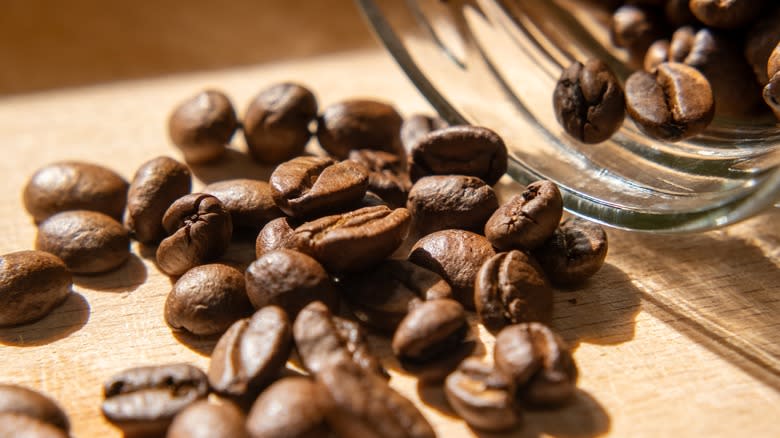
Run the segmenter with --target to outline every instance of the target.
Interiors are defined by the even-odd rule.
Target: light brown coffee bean
[[[19,251],[0,256],[0,326],[18,325],[33,322],[47,315],[56,307],[66,300],[72,289],[72,277],[64,262],[55,255],[41,251]]]

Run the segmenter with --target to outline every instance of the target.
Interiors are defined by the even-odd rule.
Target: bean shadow
[[[171,330],[171,332],[176,340],[189,349],[202,356],[210,357],[221,335],[205,336],[200,336],[191,334],[187,332]]]
[[[206,164],[190,165],[191,172],[201,181],[206,184],[232,179],[237,179],[241,178],[268,181],[275,167],[271,165],[262,165],[257,163],[247,154],[233,147],[228,147],[224,156],[215,162]]]
[[[135,290],[147,280],[147,269],[143,261],[136,255],[131,253],[129,259],[121,266],[117,269],[107,273],[95,275],[78,275],[74,276],[74,283],[82,287],[93,290],[109,292],[130,292]]]
[[[32,323],[14,327],[0,328],[0,343],[20,347],[28,347],[45,345],[66,337],[82,328],[90,318],[90,305],[82,294],[72,291],[63,303],[42,319]]]

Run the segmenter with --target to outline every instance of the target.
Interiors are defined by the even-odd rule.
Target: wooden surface
[[[181,157],[166,138],[165,120],[174,103],[205,87],[220,87],[230,94],[241,112],[257,90],[278,80],[298,80],[312,87],[323,105],[348,97],[371,96],[393,101],[404,114],[431,110],[385,53],[370,38],[349,1],[234,1],[228,11],[215,11],[204,2],[156,2],[170,17],[164,19],[141,9],[100,10],[97,0],[68,2],[69,11],[45,11],[50,2],[11,1],[0,30],[0,53],[4,62],[0,86],[0,143],[4,156],[0,163],[0,253],[32,248],[36,230],[20,203],[20,192],[27,178],[36,168],[58,159],[79,159],[108,165],[129,179],[140,163],[160,154]],[[532,437],[647,436],[777,436],[780,392],[780,211],[776,210],[724,230],[688,236],[654,236],[609,230],[610,250],[606,266],[581,291],[556,293],[555,326],[573,346],[581,374],[576,402],[560,411],[527,414],[525,427],[512,436]],[[156,269],[149,250],[134,245],[131,260],[117,271],[105,275],[77,277],[73,295],[47,318],[28,326],[0,330],[0,381],[27,385],[58,399],[70,415],[75,437],[108,437],[120,435],[100,416],[101,383],[109,376],[129,366],[188,361],[205,368],[213,341],[178,338],[164,324],[162,309],[171,281]],[[384,339],[372,339],[393,376],[391,384],[420,407],[442,438],[475,435],[449,411],[438,388],[418,388],[414,380],[399,371]],[[223,178],[266,176],[268,170],[251,165],[238,140],[225,162],[195,169],[196,187]],[[252,259],[252,243],[236,241],[226,258],[246,263]],[[76,36],[63,25],[84,19]],[[485,352],[491,349],[491,336],[481,333]],[[140,41],[124,30],[133,28],[145,36]],[[252,13],[263,26],[252,28]],[[272,45],[262,42],[270,35],[277,39]],[[311,5],[330,3],[328,11]],[[107,16],[121,25],[106,24]]]

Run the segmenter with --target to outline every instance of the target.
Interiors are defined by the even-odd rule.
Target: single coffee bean
[[[226,210],[230,213],[232,221],[234,227],[257,231],[271,220],[284,215],[274,202],[270,185],[263,181],[248,179],[236,179],[217,182],[207,185],[202,192],[213,196],[220,200]]]
[[[518,397],[528,404],[546,406],[562,404],[569,400],[574,394],[578,372],[572,356],[566,345],[560,337],[543,324],[532,322],[532,323],[512,325],[505,328],[496,336],[494,359],[496,368],[506,376],[517,386]]]
[[[780,71],[780,39],[770,55],[767,64],[767,71],[768,77],[772,78],[776,76]]]
[[[405,119],[401,127],[400,135],[402,143],[407,154],[411,154],[414,144],[423,136],[433,131],[450,126],[446,121],[438,117],[421,114],[416,114],[406,119]]]
[[[444,386],[444,391],[448,402],[455,412],[472,427],[489,432],[499,432],[508,430],[519,426],[522,421],[522,412],[520,406],[516,403],[512,384],[502,374],[498,372],[490,365],[477,358],[472,357],[463,361],[456,370],[447,377]]]
[[[239,125],[235,111],[229,99],[224,93],[214,90],[206,90],[180,103],[171,114],[168,123],[168,129],[171,140],[182,152],[187,163],[200,164],[216,160],[225,154],[226,147]]]
[[[64,431],[48,423],[39,420],[35,418],[13,413],[0,413],[0,438],[68,438],[68,434]]]
[[[249,152],[253,159],[259,162],[269,164],[277,164],[301,155],[311,135],[309,128],[310,123],[316,119],[318,106],[316,98],[310,90],[303,86],[293,83],[286,82],[274,85],[262,91],[253,99],[246,112],[244,119],[244,133]]]
[[[273,199],[278,207],[287,214],[294,217],[300,217],[316,215],[336,210],[356,202],[363,198],[368,186],[368,172],[363,166],[352,161],[335,162],[329,158],[309,156],[301,156],[281,164],[275,169],[270,178]]]
[[[136,172],[128,191],[127,200],[127,211],[124,221],[125,225],[140,243],[155,244],[165,237],[165,230],[162,225],[162,219],[165,212],[175,200],[189,193],[191,189],[191,175],[188,167],[169,157],[158,157],[143,164]]]
[[[675,62],[684,63],[686,59],[693,49],[696,37],[696,30],[691,26],[686,26],[676,29],[671,38],[670,43],[668,56],[666,62]]]
[[[257,398],[250,411],[246,423],[251,438],[321,438],[330,436],[330,429],[326,422],[326,415],[332,408],[332,402],[324,387],[318,384],[313,379],[302,377],[288,377],[277,381],[267,389]]]
[[[601,226],[593,222],[578,218],[567,218],[559,226],[551,238],[535,251],[534,255],[552,283],[561,286],[571,286],[580,284],[592,276],[603,266],[607,253],[608,247],[607,234]]]
[[[40,251],[19,251],[0,256],[0,327],[23,324],[33,322],[47,315],[67,298],[72,289],[72,277],[64,262],[55,255]],[[0,388],[0,405],[2,405],[2,392]]]
[[[452,298],[452,289],[442,277],[431,271],[405,260],[386,260],[370,270],[345,276],[340,279],[340,288],[354,315],[362,323],[380,330],[393,332],[408,312],[410,303],[416,299],[431,300],[441,298]]]
[[[245,419],[244,414],[235,406],[229,403],[222,403],[218,404],[204,400],[193,403],[176,415],[167,432],[166,438],[250,438],[244,425]]]
[[[406,168],[406,162],[404,157],[387,152],[368,149],[350,150],[349,159],[363,165],[368,171],[368,190],[395,207],[401,207],[405,205],[408,193],[411,187],[411,183]]]
[[[438,175],[425,177],[418,180],[409,192],[409,196],[406,206],[413,218],[413,228],[418,234],[423,235],[445,229],[462,229],[481,232],[487,220],[498,207],[498,199],[493,189],[479,178],[461,175]]]
[[[296,226],[301,224],[291,218],[285,217],[279,217],[268,222],[261,230],[257,237],[255,246],[256,258],[260,258],[265,252],[292,247],[288,240],[293,234]]]
[[[217,198],[203,193],[192,193],[176,200],[168,209],[163,218],[163,226],[169,235],[160,244],[156,252],[156,260],[159,267],[166,274],[175,276],[180,275],[194,267],[215,259],[225,253],[232,234],[232,222],[231,217]]]
[[[744,51],[745,58],[751,66],[756,77],[761,85],[766,85],[773,75],[767,75],[767,67],[768,61],[774,49],[780,41],[780,28],[777,24],[780,20],[780,5],[776,5],[771,8],[750,27],[745,34]]]
[[[403,120],[396,110],[389,104],[382,102],[370,100],[346,100],[326,107],[318,120],[317,137],[320,144],[324,150],[337,159],[342,160],[347,158],[351,150],[368,148],[384,151],[403,156],[404,152],[400,139],[400,131]]]
[[[498,208],[489,219],[485,226],[485,235],[494,247],[501,250],[507,250],[517,248],[529,250],[539,246],[550,237],[558,225],[563,213],[563,201],[559,190],[556,184],[550,181],[543,180],[530,183],[521,194],[513,196],[508,202]]]
[[[208,390],[208,381],[206,375],[199,369],[189,364],[172,364],[131,368],[114,375],[105,382],[103,390],[105,398],[101,408],[104,417],[124,432],[128,436],[162,436],[175,416],[190,404],[207,396]]]
[[[670,43],[669,40],[663,39],[654,42],[648,49],[645,54],[643,66],[645,71],[651,73],[662,63],[668,62],[669,58]]]
[[[414,183],[423,176],[458,174],[478,177],[491,186],[495,184],[506,171],[508,156],[506,146],[500,136],[487,128],[471,126],[456,126],[430,132],[420,138],[413,146],[410,161],[410,177]]]
[[[488,330],[495,332],[510,324],[535,321],[548,323],[552,320],[553,306],[553,293],[541,268],[536,261],[521,251],[514,250],[509,252],[500,253],[489,259],[482,265],[475,282],[475,298],[476,310],[480,320]]]
[[[496,254],[489,241],[483,236],[464,230],[443,230],[428,235],[416,242],[410,252],[408,260],[438,274],[451,285],[455,299],[468,309],[474,309],[474,283],[478,272],[484,261]]]
[[[639,128],[648,135],[666,141],[678,141],[697,135],[705,130],[714,117],[715,105],[711,86],[705,77],[696,69],[680,63],[665,63],[658,66],[654,74],[638,71],[632,74],[626,82],[626,97],[627,111]]]
[[[221,334],[237,320],[249,316],[252,312],[252,306],[247,296],[244,277],[240,271],[230,266],[222,264],[207,264],[194,267],[186,272],[176,281],[165,302],[165,319],[169,326],[177,331],[182,331],[201,336]]]
[[[106,272],[121,266],[129,257],[129,251],[130,239],[127,230],[118,222],[105,214],[93,211],[75,210],[56,214],[43,221],[39,226],[35,244],[37,250],[49,252],[60,258],[71,272],[75,274],[93,274]]]
[[[35,391],[25,387],[9,384],[0,384],[0,415],[7,414],[14,414],[29,417],[54,426],[67,433],[70,426],[67,416],[58,404],[51,399]]]
[[[780,120],[780,43],[779,41],[772,53],[767,64],[767,72],[771,78],[764,88],[763,93],[764,100],[769,107],[771,108],[778,120]]]
[[[584,65],[576,61],[563,71],[557,83],[553,96],[553,104],[556,117],[558,121],[567,133],[579,141],[586,143],[598,143],[608,140],[622,125],[625,115],[625,103],[624,94],[617,79],[608,66],[599,60],[592,59],[587,61]]]
[[[617,47],[624,48],[633,54],[643,55],[647,49],[653,42],[664,34],[665,28],[663,18],[657,9],[639,4],[625,4],[613,12],[610,28],[610,36],[613,44]]]
[[[691,12],[703,23],[714,28],[734,29],[743,27],[749,24],[759,17],[764,7],[768,2],[761,0],[690,0],[689,5]]]
[[[121,219],[126,205],[128,185],[127,181],[112,170],[96,164],[74,161],[64,161],[50,164],[37,170],[26,184],[23,193],[23,204],[36,223],[38,223],[59,212],[74,210],[87,210],[101,212],[115,219]]]

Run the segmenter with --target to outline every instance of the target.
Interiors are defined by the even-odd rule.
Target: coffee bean
[[[684,63],[686,59],[693,49],[696,37],[696,30],[691,26],[686,26],[676,29],[670,41],[669,52],[667,60],[663,62],[675,62]]]
[[[252,312],[252,306],[247,296],[244,278],[241,272],[234,268],[223,264],[208,264],[194,267],[186,272],[176,281],[165,302],[165,319],[169,326],[175,330],[202,336],[221,334],[237,320],[249,316]]]
[[[284,215],[274,202],[270,185],[263,181],[248,179],[234,179],[217,182],[207,185],[202,192],[213,196],[220,200],[226,210],[230,213],[232,221],[234,227],[257,231],[271,220]]]
[[[64,262],[56,256],[46,252],[38,251],[19,251],[0,256],[0,326],[7,326],[18,325],[33,322],[44,317],[67,298],[72,288],[72,277]]]
[[[614,11],[610,26],[610,35],[612,43],[617,47],[624,48],[633,54],[644,54],[647,49],[653,42],[664,34],[664,21],[657,9],[641,5],[625,4]]]
[[[129,257],[129,249],[130,241],[128,232],[120,223],[105,214],[93,211],[75,210],[56,214],[43,221],[39,226],[35,244],[37,250],[49,252],[60,258],[72,273],[79,274],[92,274],[106,272],[116,268],[123,264]]]
[[[551,238],[533,253],[548,277],[554,284],[562,286],[570,286],[580,284],[596,273],[603,265],[607,254],[608,246],[607,235],[604,229],[598,224],[580,218],[568,218],[561,223]]]
[[[744,48],[744,54],[746,59],[751,66],[755,75],[758,79],[761,85],[766,85],[773,75],[768,75],[767,68],[767,64],[772,52],[780,41],[780,28],[777,24],[780,20],[780,5],[776,5],[771,8],[748,29],[745,35]]]
[[[301,85],[286,82],[274,85],[262,91],[253,99],[246,112],[244,119],[244,133],[249,152],[253,159],[259,162],[269,164],[276,164],[293,158],[303,153],[304,149],[310,138],[309,124],[316,119],[318,105],[315,97],[309,89]]]
[[[193,193],[178,199],[167,210],[163,218],[163,226],[169,235],[161,243],[156,252],[156,260],[159,267],[166,274],[175,276],[180,275],[194,267],[215,259],[225,253],[232,234],[232,222],[231,217],[217,198],[203,193]]]
[[[167,432],[166,438],[249,438],[249,434],[244,426],[245,416],[239,409],[230,403],[223,403],[217,404],[203,400],[192,403],[175,417]]]
[[[268,222],[261,230],[257,237],[255,246],[256,258],[260,258],[266,252],[290,247],[289,240],[293,234],[296,226],[301,224],[289,217],[279,217]]]
[[[290,323],[286,313],[281,308],[274,306],[267,306],[256,312],[251,318],[237,321],[222,335],[214,349],[208,371],[208,377],[212,390],[240,401],[254,400],[261,391],[273,381],[285,365],[292,347],[292,335]]]
[[[368,190],[374,193],[394,207],[401,207],[405,205],[408,193],[411,187],[411,183],[406,168],[406,162],[404,157],[387,152],[368,149],[350,150],[349,159],[363,165],[368,171]]]
[[[780,71],[780,42],[779,40],[769,57],[767,64],[767,71],[768,77],[772,78],[776,76]]]
[[[407,154],[411,154],[414,144],[423,136],[433,131],[450,126],[446,121],[438,117],[421,114],[416,114],[406,119],[405,119],[401,127],[400,135],[402,143]]]
[[[321,147],[332,156],[340,160],[346,159],[351,150],[367,148],[384,151],[403,156],[404,151],[400,141],[400,130],[403,120],[396,110],[389,104],[382,102],[370,100],[346,100],[326,107],[318,120],[317,137]]]
[[[298,251],[283,249],[279,249],[264,253],[247,268],[245,276],[248,296],[256,310],[272,304],[282,307],[293,319],[302,308],[314,301],[321,301],[334,311],[338,309],[338,294],[329,276],[321,264],[311,257]]]
[[[772,76],[772,78],[763,89],[763,96],[766,103],[771,108],[778,120],[780,120],[780,70]],[[780,47],[779,43],[778,47]]]
[[[664,63],[659,65],[654,73],[649,73],[638,71],[631,75],[626,82],[626,97],[627,111],[640,129],[648,135],[666,141],[678,141],[697,135],[703,131],[713,119],[715,108],[712,90],[708,81],[698,70],[681,63]]]
[[[0,438],[68,438],[68,434],[64,431],[52,425],[28,416],[11,413],[0,413]]]
[[[670,42],[664,39],[655,41],[646,51],[643,65],[644,71],[651,73],[661,64],[668,61],[669,59]]]
[[[87,210],[101,212],[115,219],[121,219],[126,204],[128,185],[127,181],[112,170],[96,164],[74,161],[64,161],[50,164],[37,170],[26,184],[23,191],[23,200],[25,208],[33,217],[34,221],[38,223],[59,212],[74,210]]]
[[[494,247],[501,250],[507,250],[516,248],[529,250],[539,246],[552,235],[560,220],[563,210],[563,204],[560,192],[556,184],[550,181],[543,181],[530,183],[521,194],[513,196],[508,202],[498,208],[489,219],[485,226],[485,235]]]
[[[562,404],[573,396],[578,372],[570,351],[561,338],[550,329],[543,324],[532,322],[532,323],[512,325],[505,328],[497,335],[494,352],[495,367],[517,385],[518,397],[528,404],[545,406]]]
[[[553,96],[553,104],[556,117],[558,121],[567,133],[579,141],[586,143],[598,143],[608,140],[622,125],[625,115],[624,107],[625,103],[624,94],[617,79],[610,69],[600,60],[590,59],[584,65],[576,61],[563,71],[557,83]]]
[[[127,436],[162,436],[175,416],[190,404],[207,396],[208,390],[208,381],[206,375],[199,369],[189,364],[172,364],[167,365],[139,367],[127,369],[111,377],[105,382],[103,390],[105,398],[101,408],[106,419],[121,429]]]
[[[483,236],[464,230],[443,230],[428,235],[416,242],[410,252],[408,260],[438,274],[451,285],[455,299],[468,309],[474,309],[474,284],[478,271],[485,260],[495,255],[495,251],[489,241]]]
[[[410,176],[413,182],[425,176],[457,174],[478,177],[490,185],[494,185],[507,170],[507,149],[502,139],[494,132],[484,127],[466,126],[456,126],[430,132],[419,139],[413,147],[410,160]]]
[[[520,425],[522,421],[522,412],[520,406],[516,403],[512,384],[500,373],[494,370],[492,366],[479,359],[471,357],[463,361],[456,370],[447,377],[444,386],[444,391],[448,402],[455,412],[472,427],[489,432],[499,432],[508,430]]]
[[[335,162],[328,158],[309,156],[301,156],[281,164],[275,169],[270,178],[273,199],[278,207],[287,214],[294,217],[310,216],[330,212],[349,205],[362,199],[368,187],[368,172],[363,166],[352,161]]]
[[[480,179],[475,177],[459,175],[427,176],[418,180],[411,189],[406,206],[413,218],[413,227],[416,232],[422,235],[445,229],[462,229],[480,232],[488,219],[498,207],[498,199],[492,188]]]
[[[749,24],[759,16],[767,2],[763,0],[731,0],[727,1],[717,0],[690,0],[689,5],[691,12],[702,22],[708,26],[717,28],[732,29],[743,27]]]
[[[11,414],[28,417],[49,424],[67,433],[70,426],[67,416],[61,408],[51,399],[37,392],[25,387],[8,384],[0,384],[0,415]],[[0,433],[0,437],[4,434]]]
[[[182,152],[187,163],[200,164],[216,160],[225,154],[226,147],[239,125],[235,111],[229,99],[224,93],[214,90],[206,90],[180,103],[171,114],[168,123],[168,129],[171,140]]]
[[[331,410],[332,403],[325,389],[313,380],[305,377],[287,377],[276,382],[263,392],[253,405],[247,419],[247,427],[252,438],[321,438],[330,436],[330,431],[326,421],[326,413]]]

